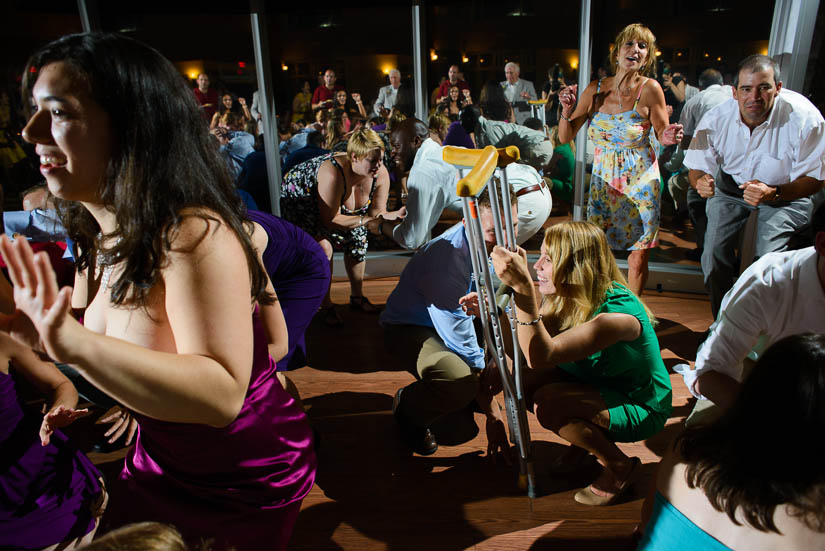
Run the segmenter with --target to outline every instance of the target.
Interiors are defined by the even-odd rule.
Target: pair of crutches
[[[538,495],[522,377],[522,362],[518,344],[516,311],[512,292],[503,296],[513,343],[513,368],[511,372],[507,364],[503,337],[490,264],[478,211],[477,198],[486,185],[488,187],[497,244],[513,251],[517,250],[510,200],[510,189],[504,167],[519,159],[519,150],[514,145],[500,150],[490,145],[481,151],[448,146],[443,148],[443,161],[458,167],[460,177],[457,187],[457,195],[461,197],[473,271],[476,283],[480,315],[487,349],[493,357],[501,375],[510,439],[518,448],[520,473],[518,480],[519,487],[532,498]],[[468,174],[464,174],[467,167],[473,167]]]

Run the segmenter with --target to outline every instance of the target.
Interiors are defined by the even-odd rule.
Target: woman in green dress
[[[519,343],[530,367],[525,370],[525,383],[529,401],[535,404],[535,413],[540,423],[572,444],[551,467],[557,473],[572,472],[592,453],[605,469],[594,482],[574,495],[577,502],[594,505],[606,505],[614,502],[635,480],[639,473],[640,459],[629,457],[616,446],[615,442],[635,442],[647,439],[661,430],[672,409],[670,378],[661,358],[658,341],[653,328],[654,318],[639,298],[628,289],[626,280],[618,268],[601,229],[589,222],[563,222],[547,229],[535,269],[538,275],[538,289],[534,286],[523,249],[513,252],[497,246],[492,253],[493,264],[500,279],[513,289],[517,313]]]

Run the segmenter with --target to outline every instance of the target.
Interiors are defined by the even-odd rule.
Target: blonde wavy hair
[[[353,157],[358,160],[366,158],[372,150],[379,149],[384,154],[384,143],[379,135],[375,131],[365,128],[360,128],[353,132],[348,141],[346,150],[348,157]]]
[[[657,47],[655,36],[649,28],[640,23],[633,23],[625,27],[618,35],[615,40],[610,56],[611,61],[615,69],[618,63],[618,55],[621,47],[627,42],[634,39],[647,43],[647,58],[644,65],[641,68],[640,73],[646,76],[656,77],[656,58],[655,54]]]
[[[619,269],[602,230],[591,222],[563,222],[547,228],[543,242],[544,248],[553,266],[553,283],[557,293],[553,295],[545,295],[542,313],[550,331],[553,335],[584,323],[592,318],[596,310],[604,301],[606,294],[618,284],[627,287],[626,279]],[[651,323],[655,325],[655,318],[650,310],[641,302]]]

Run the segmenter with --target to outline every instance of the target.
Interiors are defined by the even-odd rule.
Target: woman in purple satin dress
[[[52,364],[41,361],[29,348],[11,338],[6,332],[0,331],[0,454],[0,549],[21,551],[47,548],[59,544],[61,549],[69,549],[92,540],[105,505],[105,491],[101,484],[100,473],[83,453],[75,449],[58,427],[66,426],[75,419],[88,414],[87,410],[76,410],[78,395],[70,381]],[[47,397],[45,416],[24,411],[18,398],[12,371],[24,378]]]
[[[305,332],[321,304],[329,287],[330,277],[329,263],[323,250],[316,240],[300,228],[276,216],[262,212],[249,210],[246,217],[264,230],[260,239],[263,246],[258,247],[258,239],[253,235],[253,242],[261,254],[264,267],[273,285],[288,331],[288,349],[286,355],[276,362],[278,371],[294,370],[307,365]]]
[[[286,331],[267,336],[260,318],[278,314],[274,294],[250,240],[251,225],[243,220],[241,203],[190,91],[174,66],[154,49],[120,35],[95,33],[68,36],[45,46],[28,61],[22,87],[35,106],[23,137],[35,145],[49,189],[58,199],[62,220],[78,249],[78,276],[74,289],[58,289],[45,257],[33,254],[23,239],[12,244],[3,236],[0,245],[15,287],[15,303],[39,333],[32,336],[54,360],[73,364],[83,377],[134,413],[141,427],[134,447],[128,454],[110,514],[120,522],[155,520],[174,524],[188,540],[214,539],[213,549],[285,549],[303,498],[313,486],[316,462],[309,425],[304,414],[279,384],[266,344],[286,341]],[[69,315],[70,307],[83,311],[84,326]]]

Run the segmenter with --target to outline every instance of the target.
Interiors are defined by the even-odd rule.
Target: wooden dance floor
[[[643,496],[649,487],[659,458],[693,405],[679,375],[671,375],[674,391],[674,412],[664,431],[644,443],[620,446],[629,454],[643,459],[643,477],[635,492],[624,502],[604,509],[584,506],[573,501],[573,493],[596,477],[596,469],[570,478],[552,478],[541,466],[562,449],[559,439],[530,419],[542,497],[530,500],[516,488],[516,467],[492,463],[487,457],[483,415],[475,414],[480,433],[473,435],[469,422],[464,434],[450,435],[457,445],[441,445],[437,453],[429,457],[413,456],[401,442],[390,409],[394,390],[411,382],[412,376],[396,369],[397,362],[384,350],[383,336],[376,317],[341,307],[344,326],[330,329],[316,319],[308,334],[311,365],[290,374],[303,396],[311,420],[321,434],[317,484],[304,501],[292,541],[293,550],[522,549],[624,549],[638,520]],[[667,368],[694,357],[698,338],[711,322],[709,306],[704,295],[648,294],[645,299],[660,320],[657,330]],[[368,282],[364,293],[376,304],[383,303],[397,282],[396,278]],[[340,304],[348,302],[348,282],[333,283],[333,300]]]

